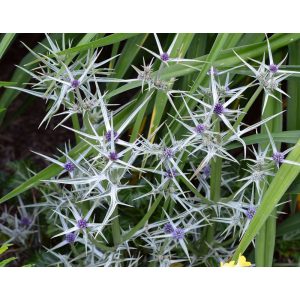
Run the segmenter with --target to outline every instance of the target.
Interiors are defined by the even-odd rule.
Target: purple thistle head
[[[74,171],[75,167],[73,163],[71,162],[66,162],[64,166],[64,169],[69,172],[70,172]]]
[[[30,226],[31,222],[32,222],[31,219],[30,219],[27,217],[22,217],[20,221],[20,225],[24,227],[26,227]]]
[[[201,124],[198,124],[195,128],[195,132],[198,134],[202,134],[205,130],[206,128],[205,129],[205,125]]]
[[[115,152],[110,152],[109,155],[109,159],[113,161],[116,161],[118,158],[118,154]]]
[[[269,71],[272,73],[277,73],[278,69],[279,69],[277,65],[275,64],[270,64],[269,67]]]
[[[87,228],[87,221],[85,219],[81,219],[77,221],[77,225],[79,229],[83,229]]]
[[[163,156],[168,159],[172,158],[174,155],[174,153],[172,149],[168,148],[166,148],[163,152]]]
[[[163,231],[164,229],[164,233],[169,234],[173,233],[174,231],[174,229],[171,223],[166,223],[164,226]]]
[[[256,208],[252,206],[251,207],[250,206],[246,212],[246,217],[251,220],[251,218],[252,220],[256,212]]]
[[[80,81],[76,79],[75,79],[71,81],[71,84],[72,88],[78,88],[79,84],[80,86]]]
[[[176,175],[177,177],[177,173],[175,169],[168,169],[167,171],[166,169],[165,175],[167,178],[171,178],[170,179],[175,177]]]
[[[224,108],[223,104],[221,103],[216,103],[214,107],[213,112],[218,115],[219,115],[223,114],[225,109]]]
[[[283,153],[279,152],[275,152],[272,156],[272,158],[278,165],[282,163],[284,159],[285,158]]]
[[[115,141],[116,140],[118,139],[118,133],[115,131],[113,131],[113,134],[111,130],[110,130],[106,132],[105,137],[106,141],[110,142],[111,140],[112,135]]]
[[[177,240],[183,239],[185,234],[184,230],[181,228],[176,228],[172,233],[173,238]]]
[[[65,239],[67,242],[71,244],[75,242],[76,237],[75,233],[71,232],[71,233],[66,234]]]
[[[204,166],[202,172],[203,170],[203,174],[205,177],[209,177],[210,175],[210,167],[211,166],[208,165]]]
[[[164,52],[166,53],[162,53],[160,56],[163,62],[164,61],[168,61],[169,60],[169,56],[168,53]]]

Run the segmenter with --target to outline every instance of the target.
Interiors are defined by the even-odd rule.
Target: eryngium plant
[[[296,145],[285,150],[272,136],[273,123],[282,118],[282,110],[270,112],[267,107],[275,101],[281,103],[283,95],[288,97],[281,84],[291,75],[296,73],[283,66],[285,60],[275,61],[268,38],[264,41],[267,58],[263,57],[261,61],[241,57],[237,48],[234,55],[240,63],[236,66],[220,65],[220,70],[215,67],[211,55],[205,60],[183,58],[188,47],[178,34],[174,36],[166,53],[155,33],[155,44],[149,49],[141,45],[133,45],[140,51],[144,51],[143,62],[132,66],[136,73],[136,78],[116,78],[113,68],[117,55],[101,61],[102,49],[89,50],[78,55],[68,51],[72,43],[66,44],[63,38],[61,47],[48,36],[47,54],[39,54],[30,49],[39,65],[31,70],[20,67],[29,74],[32,80],[28,88],[13,87],[18,90],[40,98],[48,104],[48,110],[40,125],[52,122],[75,133],[78,146],[75,152],[66,147],[60,159],[39,154],[60,169],[57,175],[42,181],[40,188],[44,202],[30,205],[35,214],[29,219],[22,201],[19,219],[7,218],[7,225],[1,225],[2,230],[9,237],[9,241],[24,244],[29,235],[40,229],[35,221],[41,215],[45,216],[52,239],[52,244],[43,250],[52,257],[48,265],[79,266],[216,266],[230,260],[264,200],[264,195],[270,183],[282,165],[288,164],[300,166],[299,162],[288,159],[287,155]],[[132,85],[141,89],[130,99],[122,99],[122,106],[110,100],[121,82],[128,83],[118,89]],[[262,115],[249,125],[244,122],[248,110],[263,92]],[[177,66],[185,66],[187,71],[196,71],[199,76],[188,82],[189,77],[177,84],[176,71],[172,77],[165,76],[169,69],[176,70]],[[244,136],[266,132],[264,142],[252,142],[251,148]],[[121,52],[118,63],[126,61],[126,52]],[[168,113],[163,114],[164,107],[170,107]],[[66,124],[70,117],[72,121],[72,126]],[[246,74],[242,81],[239,73]],[[145,116],[151,115],[150,122]]]

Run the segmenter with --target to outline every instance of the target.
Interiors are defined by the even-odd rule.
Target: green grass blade
[[[58,53],[57,52],[58,55],[71,54],[77,54],[77,53],[91,49],[94,49],[100,47],[111,45],[115,43],[117,43],[135,36],[139,35],[139,33],[116,33],[101,38],[94,41],[85,43],[65,50]]]
[[[16,34],[14,33],[6,33],[2,38],[0,44],[0,59],[1,59],[10,45],[14,38]]]
[[[224,49],[229,49],[233,47],[234,47],[239,44],[239,42],[243,36],[245,34],[241,33],[230,33],[228,37],[226,43],[224,45]]]
[[[278,225],[277,232],[277,237],[284,237],[282,236],[288,235],[299,234],[300,224],[300,213],[295,213],[297,214],[292,215],[285,220],[280,224]]]
[[[14,86],[18,83],[16,82],[12,82],[4,81],[0,81],[0,87]]]
[[[255,43],[262,42],[265,38],[265,34],[261,33],[247,33],[249,34],[244,34],[243,36],[238,43],[239,46],[247,45]]]
[[[284,131],[276,133],[272,133],[275,142],[290,143],[294,144],[299,140],[300,136],[300,130],[296,130],[298,131]],[[268,139],[268,135],[266,134],[253,134],[255,135],[248,136],[244,138],[243,139],[246,145],[256,144],[260,144],[264,142]],[[241,143],[232,143],[225,148],[229,150],[235,149],[241,147]]]

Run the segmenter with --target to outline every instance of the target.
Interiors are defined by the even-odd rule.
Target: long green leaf
[[[139,33],[115,33],[102,38],[98,39],[94,41],[85,43],[65,50],[58,53],[56,54],[60,55],[67,54],[72,54],[77,53],[91,49],[93,49],[113,44],[130,38],[139,35]]]
[[[16,34],[14,33],[5,33],[0,43],[0,59],[2,58],[9,46],[13,40]]]
[[[299,140],[300,136],[300,130],[295,130],[297,131],[284,131],[276,133],[272,133],[273,138],[275,142],[289,143],[294,144]],[[243,139],[246,145],[256,144],[260,144],[264,142],[268,139],[268,135],[266,134],[253,134],[255,135],[248,136],[244,138]],[[237,143],[232,143],[225,148],[228,150],[235,149],[241,147],[241,144]]]
[[[291,235],[297,233],[299,234],[300,232],[300,213],[295,213],[297,214],[292,215],[285,220],[280,224],[279,225],[277,229],[277,237],[281,237],[285,235]]]

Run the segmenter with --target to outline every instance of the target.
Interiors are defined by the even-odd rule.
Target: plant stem
[[[211,166],[210,187],[210,200],[215,203],[219,201],[221,197],[221,178],[222,162],[222,158],[221,158],[217,156],[211,162]],[[207,241],[208,245],[212,245],[210,244],[213,243],[214,234],[215,230],[215,223],[214,223],[208,228],[207,235]],[[218,120],[216,121],[214,131],[216,132],[220,132],[220,121]]]
[[[112,232],[113,240],[115,247],[119,244],[121,240],[121,236],[119,220],[118,215],[118,207],[116,207],[112,215],[113,220],[112,221]]]

